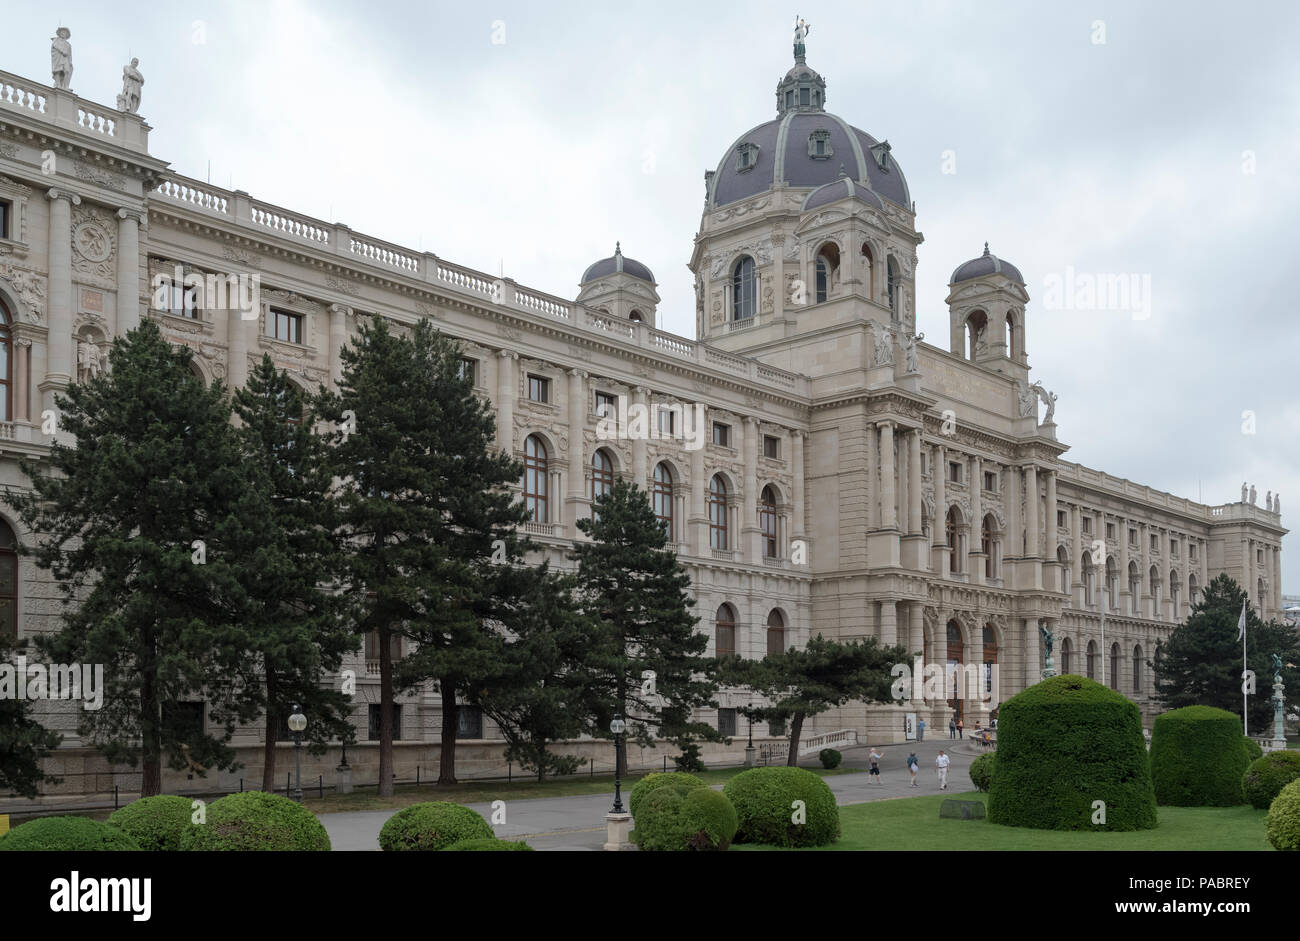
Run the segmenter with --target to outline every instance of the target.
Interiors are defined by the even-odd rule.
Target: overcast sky
[[[984,246],[1020,267],[1029,285],[1028,350],[1034,376],[1060,395],[1056,417],[1069,459],[1213,505],[1239,499],[1242,480],[1284,494],[1284,525],[1300,517],[1300,409],[1295,366],[1300,349],[1293,286],[1300,246],[1300,11],[1292,2],[859,2],[798,8],[811,25],[807,61],[828,80],[827,108],[891,146],[907,177],[924,237],[917,274],[919,329],[941,345],[947,337],[946,283],[952,269]],[[5,9],[3,69],[49,82],[49,38],[60,23],[71,28],[77,94],[112,105],[129,55],[139,57],[152,152],[179,171],[284,206],[569,298],[587,264],[611,253],[615,241],[656,273],[665,328],[694,335],[693,289],[687,264],[703,204],[703,174],[741,132],[774,116],[774,87],[791,63],[791,5],[673,3],[564,6],[534,3],[247,2],[175,4],[59,0]],[[1150,317],[1114,310],[1044,309],[1051,278],[1082,274],[1150,276]],[[1300,595],[1300,535],[1285,540],[1283,591]],[[1255,434],[1242,433],[1245,411],[1254,412]]]

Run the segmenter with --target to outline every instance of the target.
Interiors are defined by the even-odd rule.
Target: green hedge
[[[522,841],[516,842],[495,838],[487,839],[464,839],[445,847],[444,852],[485,851],[533,851],[532,847]]]
[[[674,787],[660,787],[648,793],[640,803],[640,814],[631,838],[642,851],[726,851],[734,837],[738,826],[737,813],[725,795],[709,788],[679,785]]]
[[[140,846],[131,836],[113,826],[83,817],[61,816],[36,819],[17,826],[0,838],[0,851],[51,851],[74,852],[97,851],[140,851]]]
[[[146,851],[178,851],[182,849],[182,839],[185,829],[191,826],[193,807],[191,799],[173,795],[160,795],[137,800],[119,809],[108,818],[108,823],[128,834]]]
[[[693,788],[706,787],[705,782],[694,775],[686,772],[654,772],[637,781],[630,790],[627,804],[630,813],[635,820],[641,802],[654,790],[664,787],[680,787]]]
[[[1233,806],[1243,803],[1242,780],[1249,763],[1241,729],[1241,717],[1222,709],[1198,705],[1177,709],[1157,716],[1153,725],[1150,758],[1152,777],[1158,804],[1168,806]]]
[[[969,774],[972,782],[979,791],[985,792],[989,791],[994,770],[995,752],[990,752],[976,758],[972,763],[969,770]]]
[[[1249,736],[1242,735],[1243,743],[1248,755],[1248,762],[1252,762],[1262,757],[1264,753],[1259,743]]]
[[[1151,829],[1157,825],[1156,805],[1138,706],[1124,696],[1082,676],[1070,674],[1048,678],[1004,702],[999,709],[998,746],[987,805],[989,821],[1000,825],[1057,830],[1100,830],[1121,831]],[[1097,801],[1104,801],[1105,823],[1094,823]]]
[[[1300,780],[1295,780],[1285,786],[1271,804],[1266,817],[1266,834],[1269,841],[1274,848],[1281,851],[1300,851]]]
[[[821,777],[805,769],[789,767],[764,767],[743,772],[727,781],[723,792],[735,808],[739,824],[734,843],[758,843],[789,847],[828,845],[840,836],[839,816],[833,793]],[[796,800],[804,802],[804,823],[794,822]]]
[[[819,758],[824,768],[828,770],[836,768],[840,765],[842,758],[842,753],[835,749],[831,748],[826,748],[819,751]]]
[[[388,819],[381,829],[379,836],[380,849],[384,851],[440,851],[465,840],[483,840],[496,838],[493,829],[481,815],[466,806],[448,802],[425,802],[406,807]]]
[[[250,791],[225,796],[207,806],[205,823],[186,827],[182,832],[182,850],[191,851],[329,851],[331,847],[327,832],[318,819],[301,805],[283,796],[259,791]]]
[[[1300,751],[1274,751],[1252,762],[1243,776],[1242,787],[1246,801],[1258,809],[1268,809],[1283,788],[1292,781],[1300,777]]]

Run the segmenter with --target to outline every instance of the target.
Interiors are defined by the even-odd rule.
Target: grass
[[[984,820],[939,819],[939,808],[945,797],[986,801],[988,794],[974,792],[886,800],[840,807],[842,839],[820,850],[838,851],[889,850],[1120,851],[1273,851],[1265,835],[1265,812],[1245,805],[1227,808],[1158,807],[1158,827],[1152,830],[1125,832],[1048,831],[999,826]],[[737,845],[732,849],[770,851],[776,847]]]
[[[372,788],[346,795],[326,795],[323,799],[304,796],[304,806],[316,814],[396,809],[427,801],[446,801],[465,804],[489,802],[500,799],[519,800],[523,799],[612,794],[614,786],[613,775],[573,775],[550,779],[540,783],[533,780],[466,782],[453,786],[431,785],[398,785],[392,797],[379,797]],[[701,772],[696,775],[710,785],[722,784],[746,769],[738,766]],[[861,772],[861,769],[843,768],[828,770],[818,767],[807,768],[822,776]],[[644,775],[639,773],[622,780],[622,792],[625,805],[632,785]]]

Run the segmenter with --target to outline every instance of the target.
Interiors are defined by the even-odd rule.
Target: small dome
[[[881,199],[868,187],[846,176],[820,187],[808,195],[803,205],[804,212],[847,198],[856,198],[878,209],[884,209]]]
[[[1023,285],[1025,282],[1018,268],[990,253],[987,241],[982,255],[957,267],[950,279],[950,285],[994,274],[1000,274],[1015,282]]]
[[[600,260],[588,267],[584,273],[579,284],[584,285],[598,278],[618,273],[622,273],[648,282],[652,285],[656,284],[653,274],[648,267],[640,262],[622,255],[620,243],[616,243],[616,251],[614,255]]]

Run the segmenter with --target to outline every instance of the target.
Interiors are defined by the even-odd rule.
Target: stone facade
[[[173,342],[191,347],[202,375],[238,386],[263,352],[308,387],[333,381],[359,316],[380,314],[401,328],[427,318],[463,343],[478,392],[496,406],[498,444],[535,466],[537,518],[526,528],[558,565],[609,472],[651,489],[694,585],[700,631],[744,657],[805,642],[812,633],[904,644],[929,662],[969,664],[973,683],[957,695],[900,705],[854,705],[819,717],[807,733],[853,728],[875,742],[904,740],[904,714],[917,712],[937,734],[958,710],[968,723],[1038,678],[1043,668],[1040,624],[1055,631],[1057,669],[1102,676],[1151,713],[1152,680],[1144,662],[1212,576],[1224,571],[1247,586],[1265,618],[1280,612],[1280,513],[1248,500],[1209,507],[1068,462],[1052,416],[1056,399],[1031,381],[1025,336],[1031,300],[1018,270],[986,252],[954,272],[946,349],[916,336],[915,270],[921,237],[901,173],[887,146],[823,111],[825,85],[800,56],[777,91],[781,117],[739,139],[707,178],[706,206],[691,257],[697,297],[697,340],[654,329],[657,294],[650,270],[617,252],[585,274],[575,302],[170,172],[148,149],[149,126],[136,114],[90,103],[71,92],[0,72],[0,194],[7,226],[0,234],[0,299],[8,324],[9,384],[0,435],[0,484],[24,487],[15,457],[42,454],[51,442],[41,423],[56,391],[99,367],[111,338],[152,317]],[[400,776],[434,760],[442,709],[435,693],[403,696]],[[48,574],[17,561],[16,622],[19,637],[57,629],[60,601]],[[41,707],[69,740],[66,761],[84,763],[85,790],[103,790],[103,767],[77,749],[75,715],[55,704]],[[358,738],[367,739],[367,705],[378,702],[377,663],[360,650],[348,666],[358,672]],[[609,436],[601,418],[640,406],[663,409],[646,436]],[[204,297],[156,296],[156,277],[204,277]],[[258,777],[260,729],[248,728],[238,736],[249,779]],[[211,302],[213,282],[235,292],[256,284],[256,306]],[[742,691],[722,691],[718,708],[732,711],[749,701]],[[490,724],[473,761],[494,764]],[[730,727],[735,713],[705,715]],[[736,756],[748,730],[736,726]],[[164,786],[186,788],[184,774]]]

